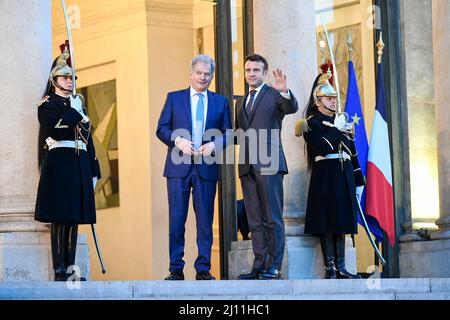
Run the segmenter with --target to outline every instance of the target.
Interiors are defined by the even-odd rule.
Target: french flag
[[[395,246],[395,234],[392,177],[390,154],[390,148],[386,110],[384,89],[382,64],[378,64],[377,94],[376,101],[376,105],[368,156],[367,169],[366,208],[366,214],[376,219],[381,227],[387,235],[391,247]]]
[[[363,114],[356,76],[353,62],[350,60],[348,64],[348,79],[347,98],[345,108],[345,110],[353,121],[355,133],[355,142],[354,140],[358,160],[363,176],[367,179],[367,165],[369,146],[365,126],[364,116]],[[383,238],[383,231],[380,227],[378,221],[371,216],[365,215],[367,223],[371,232],[376,238],[378,242],[381,242]],[[366,212],[365,208],[366,198],[366,187],[363,191],[360,202],[362,211]],[[363,225],[360,215],[358,215],[358,223]]]

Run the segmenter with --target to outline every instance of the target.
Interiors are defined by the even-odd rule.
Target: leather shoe
[[[54,281],[67,281],[68,279],[68,274],[67,276],[66,272],[56,272],[54,277]]]
[[[256,270],[254,269],[249,273],[239,275],[238,279],[241,280],[254,280],[259,279],[260,275],[266,271],[262,270]]]
[[[265,272],[260,275],[260,279],[263,280],[277,280],[281,278],[281,272],[276,269],[277,268],[271,267],[270,267]]]
[[[72,273],[68,273],[66,274],[67,278],[67,280],[74,281],[87,281],[87,279],[85,277],[77,276],[74,270]]]
[[[208,271],[203,271],[205,272],[198,272],[196,275],[196,280],[215,280],[215,276],[214,278]]]
[[[179,281],[184,280],[184,275],[182,271],[173,271],[175,272],[171,272],[164,280],[172,280]]]
[[[325,279],[335,279],[337,278],[336,271],[337,271],[334,263],[334,260],[331,256],[328,261],[327,265],[325,268]]]
[[[54,281],[67,281],[68,277],[65,266],[61,264],[58,264],[54,269]]]
[[[360,275],[356,274],[352,274],[345,269],[346,268],[340,269],[338,268],[336,273],[337,277],[337,279],[360,279],[362,278]]]

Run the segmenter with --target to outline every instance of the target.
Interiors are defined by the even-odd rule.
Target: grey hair
[[[213,75],[215,71],[215,61],[208,55],[204,54],[200,54],[192,59],[191,68],[191,72],[193,72],[196,65],[201,62],[210,65],[211,73]]]

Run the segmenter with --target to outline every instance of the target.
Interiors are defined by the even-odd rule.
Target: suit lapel
[[[249,126],[249,122],[245,111],[245,106],[248,95],[249,94],[247,94],[239,100],[237,106],[237,110],[236,110],[239,122],[240,125],[242,129],[246,130]]]
[[[253,105],[253,109],[250,115],[250,119],[248,121],[249,125],[250,125],[256,112],[256,110],[258,107],[260,103],[260,102],[267,91],[268,87],[267,85],[264,85],[261,89]]]
[[[190,87],[183,92],[183,98],[185,110],[187,114],[188,124],[190,129],[191,135],[193,130],[192,125],[191,105],[190,101]]]
[[[207,100],[208,98],[207,105],[207,113],[205,127],[205,131],[210,128],[211,122],[211,120],[213,116],[213,112],[217,111],[216,110],[214,106],[215,101],[214,100],[214,96],[212,92],[208,90],[207,93]]]

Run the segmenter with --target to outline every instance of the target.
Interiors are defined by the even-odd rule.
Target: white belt
[[[78,149],[82,150],[87,151],[87,147],[85,143],[80,140],[76,141],[66,140],[57,141],[53,140],[50,144],[47,141],[48,147],[48,149],[51,150],[57,148],[72,148],[77,149],[77,142],[78,144]]]
[[[345,151],[341,154],[337,153],[329,154],[325,156],[317,156],[315,159],[316,162],[324,160],[337,159],[351,160],[350,154],[349,156]]]

